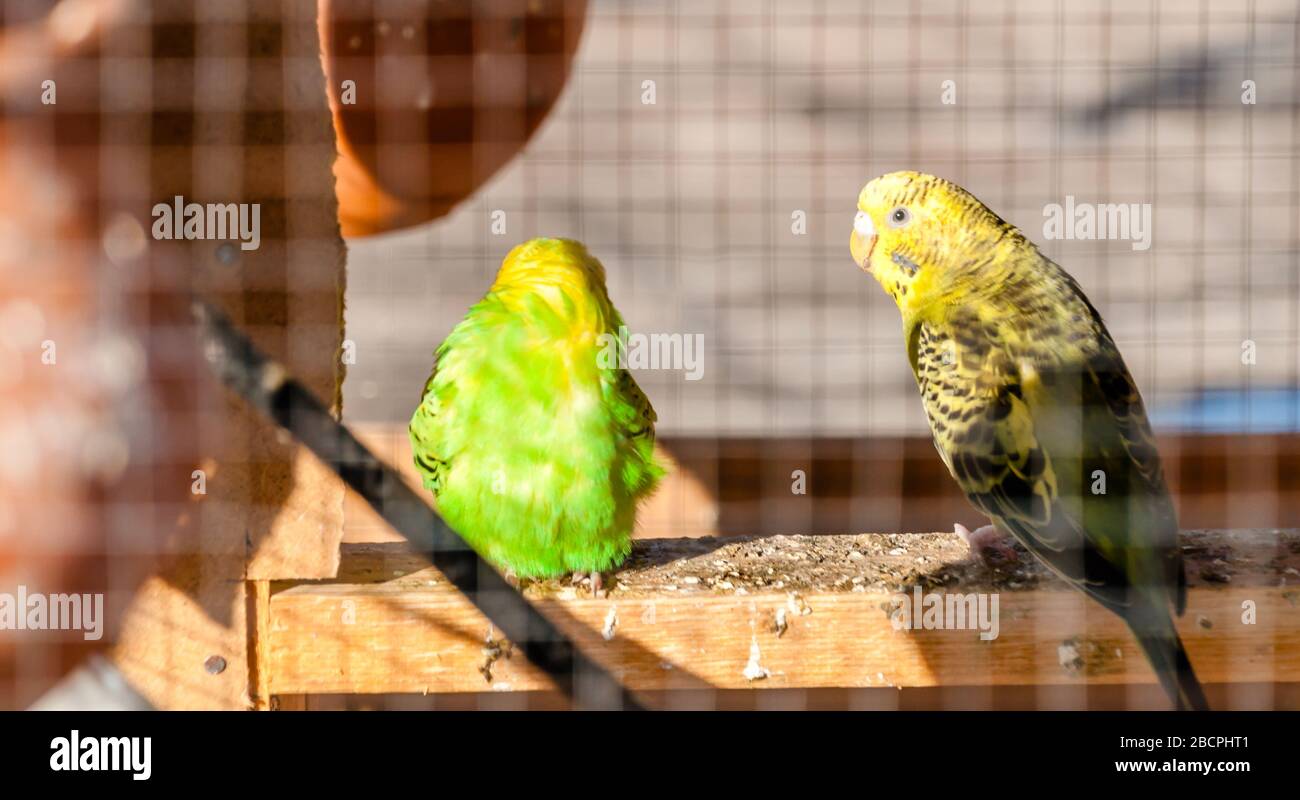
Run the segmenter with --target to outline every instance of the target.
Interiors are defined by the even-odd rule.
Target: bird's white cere
[[[854,221],[854,229],[858,236],[865,239],[870,237],[875,236],[875,231],[874,224],[870,216],[866,212],[858,211]]]

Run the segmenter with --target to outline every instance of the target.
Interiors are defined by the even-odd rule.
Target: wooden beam
[[[952,534],[863,534],[642,540],[603,599],[561,580],[533,583],[524,590],[556,622],[634,690],[850,687],[912,687],[1151,683],[1155,678],[1121,622],[1022,555],[1022,564],[996,573],[968,559],[965,545]],[[266,679],[273,694],[470,692],[544,690],[551,687],[438,572],[398,544],[346,545],[338,578],[329,581],[273,583],[270,601],[270,643]],[[1300,682],[1300,533],[1294,530],[1192,531],[1183,535],[1190,582],[1188,608],[1178,625],[1198,674],[1205,683]],[[917,589],[929,593],[981,593],[998,601],[998,638],[984,641],[975,630],[896,630],[889,616],[901,593]]]
[[[246,591],[249,607],[246,624],[249,632],[247,647],[249,676],[248,681],[248,692],[250,702],[254,710],[269,710],[272,705],[272,699],[267,689],[266,683],[270,668],[269,659],[270,631],[270,582],[265,580],[247,581]]]

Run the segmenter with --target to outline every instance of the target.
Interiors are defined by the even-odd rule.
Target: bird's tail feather
[[[1167,611],[1162,608],[1127,616],[1126,621],[1138,641],[1164,689],[1179,710],[1209,711],[1209,707],[1202,687],[1194,671],[1182,642]]]

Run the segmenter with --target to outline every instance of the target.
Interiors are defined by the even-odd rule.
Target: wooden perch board
[[[720,688],[909,687],[1154,682],[1154,677],[1122,622],[1045,571],[1026,554],[1011,570],[994,572],[969,560],[965,544],[953,534],[859,534],[639,540],[627,565],[606,581],[613,586],[603,599],[565,581],[534,582],[523,591],[633,690]],[[465,692],[539,690],[552,688],[437,571],[398,544],[347,544],[336,580],[272,584],[267,679],[272,694]],[[1300,531],[1189,531],[1183,537],[1190,587],[1187,610],[1178,627],[1203,682],[1300,682]],[[975,630],[896,630],[889,617],[898,592],[912,593],[915,586],[928,593],[987,593],[998,598],[998,637],[984,642]],[[1254,624],[1242,621],[1252,607]]]

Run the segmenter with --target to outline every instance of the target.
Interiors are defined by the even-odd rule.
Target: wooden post
[[[338,226],[332,166],[336,153],[321,64],[315,4],[289,1],[200,4],[167,0],[149,4],[146,16],[121,19],[105,33],[105,53],[134,57],[154,73],[143,134],[120,148],[136,174],[147,176],[146,197],[132,212],[149,231],[153,203],[256,204],[261,238],[254,250],[229,241],[167,240],[149,242],[155,282],[170,280],[177,293],[193,291],[217,304],[258,346],[285,366],[337,414],[341,404],[342,306],[345,250]],[[114,658],[127,677],[153,704],[165,708],[269,708],[259,634],[266,620],[267,580],[329,577],[337,570],[344,486],[334,473],[236,398],[210,383],[185,423],[197,430],[206,492],[193,498],[178,565],[146,586],[128,611]],[[106,108],[107,125],[137,118]],[[190,483],[189,470],[175,480]]]

